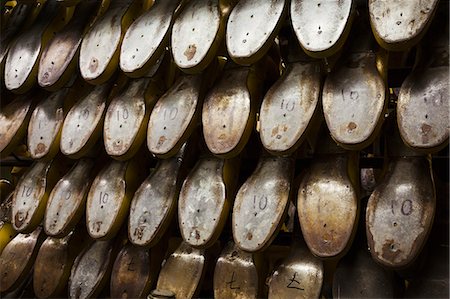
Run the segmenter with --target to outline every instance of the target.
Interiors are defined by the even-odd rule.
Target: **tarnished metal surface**
[[[345,252],[351,242],[351,238],[357,225],[357,221],[358,199],[357,194],[350,180],[347,168],[348,166],[347,157],[341,155],[325,158],[317,158],[303,179],[298,192],[297,210],[303,236],[311,252],[315,255],[322,258],[329,257],[334,257]]]
[[[221,20],[221,13],[219,5],[219,0],[200,0],[193,2],[186,6],[174,22],[171,37],[171,47],[174,60],[178,67],[185,69],[192,68],[203,62],[206,59],[210,61],[214,57],[211,52],[213,45],[220,43],[219,34],[223,34],[225,25]],[[221,33],[218,32],[221,28]]]
[[[48,154],[56,154],[59,147],[60,139],[60,133],[64,118],[63,105],[69,90],[66,87],[53,93],[38,103],[31,116],[28,127],[27,143],[30,154],[33,159],[37,159],[45,157]]]
[[[37,64],[42,45],[42,36],[45,31],[52,21],[57,13],[58,9],[58,4],[54,1],[50,1],[43,4],[45,5],[36,21],[30,29],[25,31],[16,39],[15,39],[8,52],[5,64],[5,85],[8,90],[14,91],[24,86],[27,81],[35,81],[37,78],[29,78],[33,71],[37,66]]]
[[[298,247],[294,246],[291,250],[290,254],[283,260],[281,264],[273,273],[269,280],[269,291],[268,298],[319,298],[321,291],[323,282],[324,272],[322,261],[311,254],[307,248]]]
[[[301,45],[311,56],[318,57],[324,57],[329,56],[338,50],[344,43],[350,29],[351,23],[354,0],[335,1],[323,0],[292,0],[290,9],[292,24],[295,33]]]
[[[200,88],[202,83],[201,76],[195,75],[187,75],[181,77],[158,101],[151,113],[148,125],[147,138],[147,145],[150,151],[155,154],[163,157],[172,156],[177,152],[192,132],[192,130],[196,124],[196,119],[201,107],[201,99],[199,98]]]
[[[142,298],[149,293],[151,285],[157,273],[151,273],[150,262],[150,251],[146,248],[134,246],[131,244],[126,244],[119,253],[115,261],[112,269],[110,287],[111,291],[110,294],[111,298]]]
[[[110,91],[111,85],[107,83],[96,87],[85,97],[76,103],[69,111],[65,118],[61,133],[60,150],[64,155],[78,156],[83,149],[90,145],[92,146],[98,138],[100,134],[106,109],[107,98]]]
[[[439,0],[403,0],[399,1],[381,0],[369,0],[369,7],[370,19],[374,35],[379,43],[384,47],[390,50],[405,48],[405,45],[411,45],[421,37],[430,22],[438,4]]]
[[[367,204],[366,221],[367,238],[372,256],[376,261],[386,266],[398,268],[406,266],[413,262],[420,252],[426,241],[434,219],[436,200],[429,162],[424,158],[410,157],[408,158],[396,158],[390,163],[388,171],[382,183],[374,190]]]
[[[192,298],[197,292],[201,284],[206,266],[206,260],[205,251],[200,249],[195,249],[183,242],[182,242],[178,248],[172,253],[163,266],[159,275],[157,285],[157,290],[173,292],[177,298]]]
[[[239,1],[230,13],[227,25],[226,34],[226,44],[230,57],[237,62],[249,64],[254,62],[263,56],[270,45],[282,22],[288,1],[282,0],[261,1],[257,0],[246,0],[244,1]]]
[[[376,58],[374,53],[363,53],[353,54],[349,57],[347,62],[327,77],[323,90],[322,102],[326,123],[334,140],[344,147],[354,149],[363,147],[373,141],[383,118],[383,110],[387,103],[385,99],[386,87],[376,67]]]
[[[67,234],[78,222],[84,213],[87,194],[92,181],[91,176],[91,172],[94,166],[94,161],[85,159],[80,159],[67,174],[60,179],[51,192],[47,204],[44,221],[44,228],[47,235],[59,237]]]
[[[339,264],[336,270],[333,280],[333,298],[395,298],[394,287],[395,280],[394,273],[383,268],[374,261],[366,250],[359,250],[350,255],[346,256]]]
[[[85,80],[95,80],[103,74],[113,58],[121,44],[122,37],[124,33],[122,27],[122,18],[129,8],[133,0],[125,0],[121,1],[111,1],[109,8],[103,16],[98,20],[84,37],[80,47],[79,66],[80,73]]]
[[[266,94],[262,103],[260,111],[260,130],[261,142],[265,148],[275,154],[280,154],[288,152],[293,152],[299,146],[302,139],[318,106],[321,83],[321,77],[319,64],[311,63],[306,64],[300,63],[294,63],[288,67],[283,77],[276,82]]]
[[[126,173],[130,162],[112,161],[101,170],[94,180],[91,186],[87,197],[86,208],[86,221],[89,235],[95,239],[107,237],[111,237],[113,230],[117,230],[117,224],[121,219],[121,212],[128,209],[129,201],[126,197],[126,192],[128,188],[126,178]]]
[[[95,298],[101,290],[109,276],[111,271],[111,266],[113,257],[112,254],[113,249],[112,245],[112,241],[96,241],[78,256],[72,268],[68,288],[69,298],[74,298],[78,299],[85,298]]]
[[[449,115],[449,66],[442,66],[423,70],[419,70],[413,73],[403,82],[399,95],[397,105],[397,119],[398,125],[402,138],[407,145],[416,149],[431,151],[438,149],[448,143],[450,126]]]
[[[179,175],[182,159],[176,156],[172,158],[161,160],[155,169],[141,185],[135,193],[130,206],[130,213],[128,223],[128,235],[131,242],[137,245],[146,245],[155,244],[161,237],[172,220],[176,208],[176,204],[178,196]]]
[[[241,187],[237,193],[233,208],[232,221],[233,238],[238,247],[246,251],[253,252],[261,250],[269,246],[281,226],[286,215],[289,204],[289,198],[294,167],[293,160],[289,158],[273,157],[263,157],[260,160],[256,169],[253,173]]]
[[[127,154],[135,143],[144,140],[147,123],[143,120],[148,120],[149,111],[150,107],[146,107],[144,95],[149,79],[143,78],[132,81],[124,92],[114,98],[109,105],[106,113],[103,132],[105,148],[108,154],[116,158]]]
[[[12,240],[8,244],[0,255],[0,292],[4,293],[12,290],[22,282],[31,269],[40,246],[46,236],[42,232],[42,228],[38,227],[36,230],[29,234],[19,234]]]
[[[242,251],[232,242],[229,242],[228,244],[222,252],[216,263],[214,274],[214,298],[222,299],[239,298],[246,299],[259,297],[259,284],[265,277],[259,277],[257,268],[253,258],[253,254]]]
[[[0,112],[0,152],[4,154],[3,152],[15,139],[20,138],[21,140],[20,131],[26,132],[25,129],[28,124],[28,120],[31,115],[31,110],[33,101],[32,97],[28,96],[21,96],[2,108]]]
[[[77,53],[82,40],[82,35],[89,19],[95,11],[99,1],[92,0],[88,1],[83,1],[81,5],[77,9],[70,21],[65,28],[56,34],[43,51],[39,63],[38,78],[38,82],[41,87],[50,87],[56,83],[66,71],[74,59],[77,60],[75,56]],[[76,71],[74,67],[72,71]]]
[[[161,54],[169,39],[169,35],[173,20],[173,15],[175,10],[178,6],[180,0],[165,0],[163,1],[155,1],[154,5],[146,12],[141,15],[129,28],[126,32],[120,52],[120,68],[126,73],[131,73],[139,70],[145,67],[145,65],[157,59]]]
[[[204,138],[209,150],[214,154],[219,155],[227,154],[238,148],[240,144],[248,142],[244,137],[244,133],[249,126],[253,126],[254,115],[252,115],[252,101],[250,93],[248,89],[248,77],[250,70],[246,68],[226,71],[223,75],[222,79],[214,86],[205,99],[202,112],[202,121]]]
[[[198,161],[196,165],[184,182],[180,192],[178,206],[178,220],[181,234],[185,242],[191,246],[201,247],[205,247],[214,243],[219,235],[226,221],[228,215],[230,190],[226,190],[224,178],[224,169],[225,161],[217,158],[206,158]]]
[[[52,162],[37,161],[22,177],[15,188],[12,207],[12,216],[13,214],[12,222],[14,229],[20,232],[33,230],[35,228],[30,226],[36,225],[40,222],[37,218],[43,213],[47,202],[47,197],[46,190],[48,187],[48,173]]]

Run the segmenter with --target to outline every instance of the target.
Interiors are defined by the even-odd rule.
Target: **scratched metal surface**
[[[260,160],[256,169],[253,173],[240,188],[236,196],[233,208],[232,219],[232,228],[234,240],[239,248],[246,251],[253,252],[261,250],[268,246],[275,236],[275,233],[282,223],[286,214],[289,203],[289,197],[294,166],[290,158],[274,157],[265,157]]]
[[[321,78],[320,69],[317,64],[313,63],[308,64],[294,63],[288,67],[285,74],[274,84],[266,94],[262,103],[260,111],[260,132],[261,142],[266,149],[274,153],[282,153],[290,150],[296,147],[304,134],[310,122],[312,117],[318,106],[321,83]]]
[[[192,68],[204,60],[208,54],[212,45],[218,37],[221,19],[221,14],[219,4],[219,0],[202,0],[196,1],[185,7],[175,21],[173,25],[171,37],[171,47],[174,60],[177,65],[181,68]]]
[[[315,56],[321,55],[322,52],[335,48],[339,40],[345,38],[344,32],[351,23],[350,21],[354,0],[335,1],[323,0],[292,0],[290,9],[292,24],[295,33],[302,47],[307,51]]]
[[[430,165],[424,157],[394,158],[389,166],[388,172],[380,185],[376,187],[369,199],[366,212],[366,227],[368,243],[373,258],[378,262],[387,267],[400,268],[412,263],[418,255],[427,240],[434,219],[436,200]]]
[[[68,92],[68,88],[63,88],[47,97],[37,104],[31,116],[28,127],[27,143],[30,154],[33,159],[38,159],[47,155],[52,148],[59,147],[59,141],[57,138],[63,125],[64,117],[63,105]]]
[[[247,299],[254,298],[258,298],[259,284],[264,278],[258,276],[258,271],[254,262],[252,254],[241,250],[232,242],[229,242],[220,255],[217,261],[214,272],[214,298],[222,299],[237,298]]]
[[[76,224],[80,219],[83,213],[80,209],[84,210],[84,206],[89,188],[92,181],[91,176],[91,172],[94,166],[94,161],[85,159],[81,159],[76,163],[68,173],[61,178],[52,190],[49,196],[45,213],[44,222],[44,228],[47,235],[54,236],[59,236],[67,234]]]
[[[228,214],[224,210],[228,207],[227,200],[228,195],[224,180],[224,172],[223,170],[225,161],[217,158],[207,158],[199,160],[184,182],[180,192],[178,204],[178,220],[181,234],[185,242],[191,246],[203,247],[214,242],[213,235],[219,236],[220,223],[224,223]]]
[[[324,268],[321,260],[312,255],[307,248],[300,248],[292,247],[290,253],[281,263],[272,274],[272,275],[269,279],[269,289],[268,298],[272,299],[279,298],[319,298],[321,291],[324,278]]]
[[[398,125],[403,141],[408,145],[417,149],[432,150],[448,142],[450,126],[449,115],[449,66],[441,66],[411,73],[403,83],[399,95],[397,105],[397,119]]]

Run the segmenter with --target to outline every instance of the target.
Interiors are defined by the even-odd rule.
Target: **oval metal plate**
[[[242,68],[225,72],[220,81],[213,88],[207,96],[203,105],[202,116],[203,132],[205,141],[210,151],[214,154],[218,155],[230,153],[242,142],[244,142],[243,137],[244,132],[248,125],[252,125],[251,120],[251,102],[250,93],[247,86],[247,80],[249,72],[249,68]]]
[[[127,244],[123,248],[119,253],[116,259],[112,269],[110,285],[111,293],[110,291],[111,298],[143,298],[150,291],[151,277],[152,275],[150,267],[150,253],[148,249]]]
[[[349,178],[347,170],[347,158],[343,156],[332,156],[329,158],[318,158],[313,164],[303,179],[300,186],[298,194],[297,210],[303,236],[311,252],[315,255],[322,258],[337,256],[346,250],[350,244],[351,237],[357,224],[358,197]]]
[[[243,250],[253,252],[261,250],[268,246],[275,236],[276,232],[281,226],[287,211],[289,204],[289,196],[293,171],[293,162],[290,158],[274,157],[265,157],[260,160],[256,169],[238,191],[234,204],[232,218],[232,223],[233,237],[236,244]]]
[[[260,109],[260,135],[263,146],[268,150],[276,154],[293,151],[299,143],[303,136],[318,106],[321,83],[321,79],[320,68],[315,64],[307,64],[295,63],[288,67],[285,74],[271,88],[265,96]]]
[[[419,37],[424,31],[431,20],[435,10],[439,1],[435,0],[430,0],[412,1],[406,0],[400,1],[378,0],[369,0],[369,11],[371,24],[372,29],[377,41],[381,41],[381,45],[391,51],[403,43],[406,43]]]
[[[178,206],[178,220],[181,234],[185,242],[191,246],[202,247],[214,243],[213,236],[221,234],[217,231],[223,228],[219,224],[224,224],[228,214],[225,210],[228,206],[227,198],[228,194],[226,188],[223,175],[225,174],[223,170],[225,161],[217,158],[208,158],[199,160],[184,182],[180,192]]]
[[[386,88],[381,77],[376,68],[374,54],[368,53],[352,55],[347,64],[342,66],[328,76],[324,84],[322,100],[323,109],[327,125],[333,138],[344,147],[353,148],[363,147],[375,137],[376,129],[383,118],[383,110],[386,104],[385,96]]]
[[[178,0],[166,0],[164,1],[155,1],[154,5],[146,12],[141,15],[129,28],[126,32],[120,52],[120,68],[126,73],[131,73],[141,69],[153,58],[159,58],[160,53],[166,45],[163,41],[168,39],[168,35],[170,32],[174,12],[180,1]]]
[[[159,239],[165,231],[165,229],[172,220],[173,213],[176,207],[178,174],[180,169],[180,162],[176,156],[172,158],[160,161],[157,167],[136,191],[131,202],[128,226],[128,234],[130,241],[134,244],[143,246],[148,245]]]
[[[205,60],[210,51],[211,47],[218,37],[221,20],[221,14],[219,6],[219,0],[201,0],[192,3],[184,9],[175,21],[172,29],[171,42],[171,48],[175,63],[182,69],[188,69],[196,66]]]
[[[62,129],[61,134],[60,148],[62,153],[66,155],[75,155],[82,151],[91,139],[97,137],[94,133],[102,123],[102,119],[105,113],[108,94],[110,90],[110,84],[104,84],[95,87],[88,95],[76,103],[70,110],[66,116]]]
[[[48,97],[43,99],[40,103],[38,103],[32,114],[29,122],[27,143],[30,154],[33,159],[38,159],[43,157],[56,148],[59,148],[59,136],[64,119],[64,114],[63,107],[68,91],[67,87],[53,93]]]
[[[229,242],[218,258],[214,272],[214,298],[222,299],[237,298],[247,299],[252,298],[258,298],[259,283],[262,278],[258,277],[258,272],[251,253],[248,253],[240,250],[233,242]]]
[[[201,83],[201,76],[183,76],[159,99],[151,113],[148,125],[147,138],[147,144],[150,151],[156,155],[174,155],[185,140],[186,134],[190,133],[189,130],[195,123],[194,118],[199,110],[200,102],[199,95]]]
[[[96,239],[108,236],[111,232],[113,226],[117,225],[119,214],[121,210],[128,206],[126,195],[126,189],[129,182],[125,181],[125,176],[129,162],[111,161],[107,166],[103,168],[93,181],[88,194],[86,206],[86,219],[89,235]]]
[[[269,286],[269,291],[268,298],[320,298],[324,275],[324,268],[321,260],[315,257],[309,252],[307,248],[292,248],[289,256],[283,260],[280,266],[275,270],[270,279]]]
[[[68,173],[61,178],[55,186],[50,194],[47,204],[44,221],[44,228],[47,235],[59,237],[68,233],[76,224],[84,213],[86,199],[92,179],[91,178],[91,172],[94,166],[94,162],[90,160],[81,159],[72,168]]]
[[[343,44],[346,37],[345,31],[350,29],[351,21],[351,17],[353,0],[336,1],[320,0],[293,0],[291,3],[291,18],[294,31],[302,47],[309,54],[315,57],[324,57],[329,56],[334,52],[338,50],[337,47]]]
[[[88,81],[97,79],[99,77],[103,74],[109,65],[114,55],[120,46],[124,32],[122,28],[122,19],[131,4],[134,0],[126,0],[124,1],[112,1],[110,6],[103,16],[93,25],[88,33],[84,37],[80,47],[79,66],[80,72],[83,78]]]
[[[418,149],[423,149],[431,151],[439,147],[448,142],[450,126],[449,115],[449,66],[430,68],[429,69],[411,74],[403,83],[398,97],[397,108],[397,122],[402,138],[408,146]]]
[[[37,161],[22,177],[16,187],[13,198],[12,207],[12,216],[13,214],[12,222],[14,229],[20,232],[25,231],[29,231],[31,222],[35,222],[40,211],[43,212],[47,199],[45,194],[48,182],[47,175],[51,165],[51,162]]]
[[[420,252],[427,239],[434,218],[436,201],[429,163],[425,158],[409,157],[411,158],[398,158],[391,162],[386,176],[383,181],[374,191],[368,201],[366,213],[366,226],[368,242],[372,256],[376,261],[386,266],[395,268],[404,267],[413,262]]]
[[[260,50],[264,49],[266,45],[272,41],[273,36],[276,32],[281,22],[287,1],[281,0],[264,1],[254,0],[249,0],[245,1],[239,1],[231,12],[228,20],[226,32],[226,43],[228,52],[232,59],[246,63],[253,63],[255,58]],[[265,53],[260,53],[261,56]]]

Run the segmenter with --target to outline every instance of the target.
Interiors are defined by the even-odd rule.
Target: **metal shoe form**
[[[375,37],[378,43],[387,50],[396,51],[405,50],[415,45],[422,37],[425,33],[435,13],[439,0],[407,0],[397,1],[375,0],[369,0],[369,11],[372,30]]]
[[[347,149],[354,150],[359,150],[371,144],[378,134],[384,119],[384,113],[387,108],[386,85],[385,80],[386,76],[385,61],[383,55],[372,50],[374,42],[367,34],[368,29],[363,23],[354,25],[360,25],[362,30],[354,32],[349,56],[344,59],[343,63],[328,75],[323,88],[322,103],[326,123],[333,138],[338,144]]]
[[[163,92],[161,81],[156,78],[142,78],[132,80],[122,92],[111,100],[106,113],[103,131],[104,142],[106,151],[112,158],[119,160],[126,160],[134,156],[146,138],[146,134],[150,113],[157,101]]]
[[[0,255],[0,290],[1,294],[12,291],[22,283],[30,272],[35,261],[36,256],[41,245],[45,238],[45,235],[41,227],[37,227],[32,233],[26,234],[18,234],[15,238],[11,240]]]
[[[328,135],[322,137],[322,141],[317,145],[318,153],[311,166],[302,178],[298,193],[297,210],[302,233],[309,250],[316,256],[322,258],[338,258],[344,255],[351,245],[357,228],[359,203],[358,194],[358,183],[359,172],[357,155],[338,148]]]
[[[197,125],[203,98],[203,84],[201,75],[183,75],[175,83],[165,94],[160,97],[151,113],[148,124],[147,137],[147,145],[150,152],[161,158],[167,158],[176,154],[184,143],[189,137]]]
[[[232,218],[232,230],[234,240],[237,246],[243,250],[250,252],[262,251],[269,246],[277,234],[283,223],[286,216],[290,201],[291,185],[294,173],[294,160],[290,158],[262,156],[254,172],[239,189],[234,202]]]
[[[72,266],[75,259],[85,245],[86,234],[84,229],[79,228],[66,236],[60,239],[48,236],[42,244],[37,255],[34,265],[33,278],[33,284],[34,292],[38,298],[46,298],[62,296],[68,282]]]
[[[366,213],[366,225],[368,244],[373,258],[377,262],[387,267],[398,269],[406,268],[414,262],[427,240],[434,218],[436,202],[435,191],[430,162],[426,156],[418,156],[403,144],[396,129],[389,140],[388,148],[391,159],[385,176],[381,183],[375,188],[368,201]]]
[[[55,1],[48,1],[45,4],[35,22],[30,29],[21,34],[13,43],[10,47],[5,64],[5,85],[7,89],[15,93],[24,93],[30,89],[37,81],[37,74],[40,56],[42,50],[53,35],[53,32],[57,31],[63,26],[66,21],[66,11]]]
[[[84,250],[80,254],[76,259],[72,268],[68,287],[69,291],[68,292],[69,298],[83,299],[88,298],[96,298],[98,295],[106,285],[110,277],[111,273],[112,265],[117,255],[116,244],[114,244],[114,240],[102,241],[97,240],[92,243]]]
[[[120,51],[120,69],[128,76],[136,78],[145,75],[148,71],[156,62],[163,53],[165,48],[168,44],[173,21],[176,10],[181,0],[157,0],[151,7],[132,23],[125,34],[123,42]]]
[[[119,53],[123,37],[132,20],[137,16],[141,7],[139,0],[127,0],[123,1],[111,1],[108,9],[102,17],[96,21],[84,37],[80,47],[79,66],[80,72],[82,76],[87,82],[97,85],[106,82],[113,74],[116,70],[119,62]]]
[[[238,174],[239,162],[237,159],[231,160],[224,160],[209,156],[200,158],[184,182],[179,195],[178,208],[178,219],[181,235],[186,243],[192,247],[205,248],[210,246],[215,243],[222,231],[228,217],[230,205],[234,197]]]
[[[270,47],[282,24],[287,12],[288,1],[282,0],[273,2],[273,1],[244,0],[240,1],[234,7],[229,16],[226,31],[226,43],[228,52],[232,60],[239,64],[252,64],[258,61],[266,54]]]
[[[396,298],[394,282],[395,284],[394,272],[385,269],[372,260],[369,252],[360,249],[351,254],[350,254],[340,261],[334,275],[333,284],[333,298]]]
[[[30,94],[25,94],[13,100],[13,101],[2,108],[0,114],[0,153],[2,157],[6,157],[16,148],[26,135],[29,120],[34,109],[35,104],[43,99],[43,94],[32,95]]]
[[[290,6],[290,15],[293,28],[299,42],[304,51],[309,55],[316,58],[325,58],[334,54],[342,47],[346,40],[350,30],[354,16],[356,3],[356,0],[335,1],[313,0],[292,0]]]
[[[290,253],[275,270],[269,280],[269,291],[268,298],[319,298],[322,288],[324,272],[323,264],[321,260],[311,254],[306,245],[299,243],[299,241],[294,241]]]
[[[133,196],[130,207],[130,212],[128,220],[128,238],[135,245],[152,247],[156,245],[165,233],[173,219],[176,209],[178,196],[181,185],[185,175],[185,165],[188,158],[188,151],[189,144],[183,145],[178,154],[171,158],[160,160],[152,172],[142,183]]]
[[[12,223],[16,231],[24,233],[28,233],[36,229],[43,219],[48,197],[50,193],[60,176],[61,169],[58,161],[54,160],[48,162],[40,161],[35,162],[21,178],[16,187],[14,193],[12,205]]]
[[[44,224],[45,233],[50,236],[57,237],[63,237],[73,230],[84,214],[85,210],[85,205],[88,192],[93,179],[92,175],[95,161],[86,159],[80,159],[71,169],[71,170],[60,179],[51,192],[47,202],[47,206],[45,211]]]
[[[261,288],[264,281],[264,276],[261,275],[261,267],[260,263],[262,263],[261,256],[245,252],[239,249],[233,242],[229,242],[223,250],[216,263],[214,274],[214,298],[222,299],[237,298],[249,299],[250,298],[261,298]]]
[[[169,257],[164,264],[159,274],[156,290],[152,291],[153,298],[164,298],[166,297],[154,296],[160,294],[167,294],[168,299],[173,297],[177,298],[192,298],[196,296],[200,290],[202,281],[205,273],[207,261],[207,254],[204,249],[195,249],[183,242],[179,246]]]
[[[112,86],[112,81],[101,85],[97,86],[85,96],[80,99],[69,111],[65,118],[61,131],[60,149],[63,154],[72,158],[79,158],[83,156],[91,150],[101,136],[107,106]]]
[[[101,170],[94,180],[89,191],[86,204],[86,222],[89,235],[95,239],[110,239],[115,236],[128,215],[129,205],[133,195],[139,185],[143,169],[143,161],[138,161],[137,156],[134,159],[122,162],[112,160]]]
[[[288,155],[296,151],[305,138],[311,126],[314,125],[314,120],[319,112],[319,99],[322,77],[319,63],[309,58],[302,52],[298,51],[298,43],[292,42],[289,46],[288,64],[286,69],[280,78],[269,90],[264,97],[261,105],[259,118],[260,126],[259,130],[262,144],[266,150],[275,155]]]
[[[99,1],[93,0],[84,1],[76,7],[73,16],[67,25],[61,31],[56,34],[43,51],[40,58],[38,74],[38,85],[49,90],[57,90],[66,85],[76,70],[78,63],[79,46],[80,46],[85,29],[88,25],[99,5]]]
[[[433,153],[438,151],[448,145],[450,125],[449,114],[449,65],[448,58],[449,56],[448,17],[447,13],[447,22],[442,22],[446,27],[434,26],[440,32],[438,36],[429,35],[431,49],[423,55],[428,61],[419,66],[406,78],[401,87],[398,98],[397,106],[397,121],[401,136],[405,144],[414,149],[426,153]]]
[[[225,28],[229,13],[234,5],[235,0],[201,0],[190,3],[183,8],[173,25],[171,37],[171,48],[174,61],[179,68],[187,73],[198,73],[202,71],[211,63],[217,52],[221,44],[225,34]]]
[[[68,99],[69,92],[69,88],[63,88],[51,94],[38,103],[37,104],[31,116],[28,127],[27,145],[32,159],[43,159],[48,160],[53,158],[59,151],[61,131],[65,115],[73,102]]]

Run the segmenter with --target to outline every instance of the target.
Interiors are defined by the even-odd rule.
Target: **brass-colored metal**
[[[237,246],[243,250],[251,252],[255,252],[267,248],[276,236],[283,223],[286,216],[289,205],[290,196],[294,167],[293,159],[280,157],[262,157],[259,162],[255,171],[240,188],[236,196],[233,208],[232,223],[233,238]]]
[[[420,252],[426,241],[434,219],[436,200],[430,164],[425,157],[398,157],[391,161],[386,175],[382,182],[376,188],[368,201],[366,213],[366,226],[368,243],[373,258],[382,265],[394,268],[401,268],[406,267],[414,261]]]

